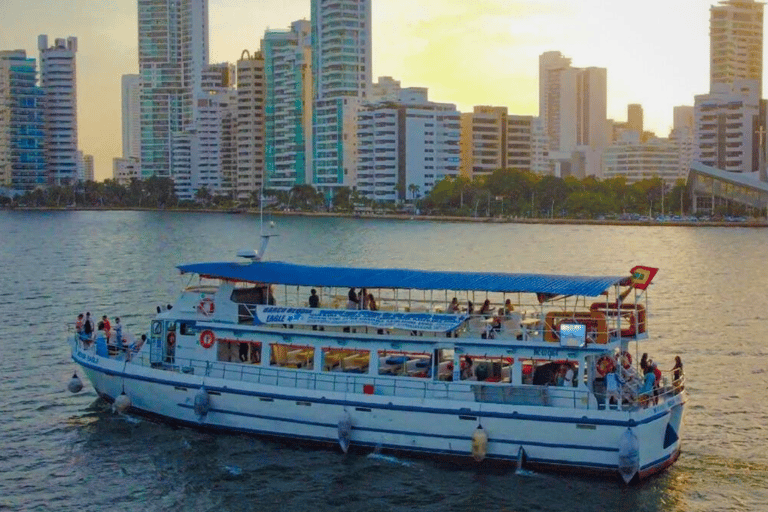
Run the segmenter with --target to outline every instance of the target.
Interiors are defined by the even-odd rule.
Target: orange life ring
[[[206,330],[201,333],[200,338],[200,345],[204,348],[208,349],[212,347],[216,340],[214,333],[210,330]]]
[[[167,337],[167,345],[170,347],[174,346],[176,341],[176,336],[174,332],[168,332]]]
[[[620,362],[624,369],[628,369],[631,367],[632,363],[632,357],[630,353],[626,351],[622,351],[619,357]]]
[[[213,299],[209,298],[204,298],[199,302],[198,308],[204,315],[208,316],[213,314],[215,310],[215,305]]]
[[[602,378],[609,373],[614,371],[615,368],[613,360],[610,356],[604,355],[598,359],[596,367],[597,372]]]

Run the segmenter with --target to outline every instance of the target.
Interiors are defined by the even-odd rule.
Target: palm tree
[[[412,194],[412,199],[414,199],[415,201],[416,195],[420,189],[419,185],[414,184],[410,184],[408,187],[409,192],[413,193]]]

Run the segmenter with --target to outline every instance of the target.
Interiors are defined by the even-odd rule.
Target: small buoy
[[[118,412],[122,413],[126,411],[131,405],[131,401],[124,391],[114,400],[114,407]]]
[[[472,456],[477,462],[481,462],[485,458],[487,451],[488,436],[481,425],[479,425],[472,435]]]
[[[338,440],[343,452],[346,454],[349,448],[351,440],[351,436],[352,424],[351,419],[348,414],[344,414],[346,415],[339,421],[338,426]]]
[[[68,384],[68,390],[72,393],[77,393],[81,391],[83,387],[83,383],[76,373],[74,373],[71,379]]]
[[[195,395],[194,400],[194,411],[200,422],[206,416],[210,409],[210,396],[207,392],[204,387],[201,387],[197,394]]]
[[[270,221],[270,227],[273,228],[275,227],[275,223],[274,221]]]

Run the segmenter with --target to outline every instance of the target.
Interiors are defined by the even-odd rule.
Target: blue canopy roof
[[[506,292],[525,292],[570,295],[598,296],[611,286],[629,278],[629,273],[625,276],[590,277],[536,274],[519,274],[414,270],[410,269],[380,269],[337,267],[320,267],[291,264],[280,262],[255,262],[251,263],[219,262],[182,265],[177,268],[183,273],[194,273],[205,277],[257,283],[295,285],[323,287],[390,288],[434,290],[456,290]]]

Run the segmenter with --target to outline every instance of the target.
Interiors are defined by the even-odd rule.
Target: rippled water
[[[303,263],[560,273],[619,274],[640,263],[661,268],[651,292],[651,341],[646,348],[663,367],[670,368],[675,354],[685,362],[690,397],[683,435],[683,455],[669,471],[636,487],[625,488],[616,482],[543,474],[467,470],[427,460],[394,459],[357,452],[349,455],[236,436],[215,436],[112,413],[96,396],[89,384],[76,396],[64,389],[74,369],[64,339],[66,327],[83,310],[120,317],[129,331],[145,330],[157,304],[172,302],[184,281],[176,274],[176,264],[210,260],[232,260],[237,249],[257,245],[258,219],[247,215],[135,212],[66,212],[0,212],[0,440],[0,509],[15,510],[378,510],[630,510],[757,510],[768,504],[768,400],[768,353],[765,330],[768,308],[765,274],[768,234],[765,229],[721,228],[513,225],[315,218],[276,218],[279,237],[272,240],[269,257]]]

